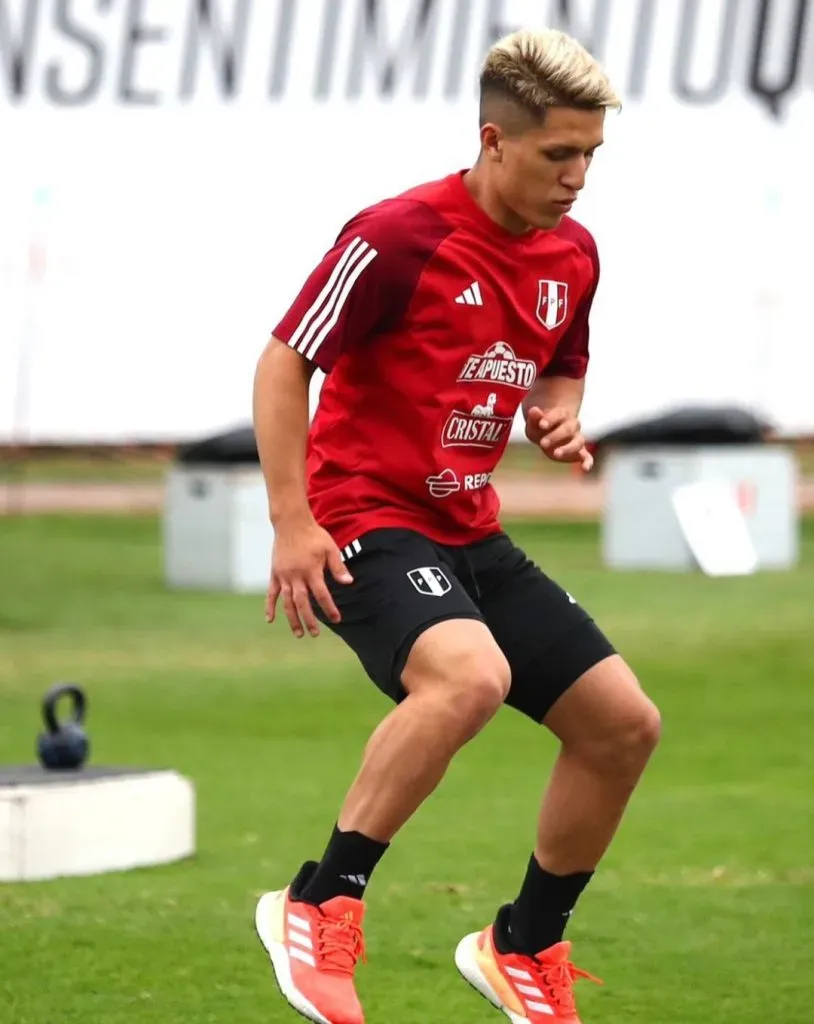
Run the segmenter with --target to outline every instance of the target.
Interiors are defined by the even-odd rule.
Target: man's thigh
[[[502,534],[469,548],[469,557],[480,593],[477,602],[485,621],[510,664],[513,684],[506,702],[540,724],[553,705],[585,672],[614,653],[615,649],[589,615],[568,592],[547,576],[506,535]]]
[[[423,632],[438,622],[454,618],[482,619],[481,613],[455,574],[450,556],[417,532],[401,529],[379,529],[363,535],[346,554],[345,561],[353,580],[351,584],[339,584],[327,573],[326,582],[341,615],[339,624],[327,622],[319,606],[312,600],[316,616],[341,638],[356,654],[369,677],[391,699],[398,702],[406,696],[400,678],[413,644]]]

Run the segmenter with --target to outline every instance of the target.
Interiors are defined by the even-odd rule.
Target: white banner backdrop
[[[807,152],[814,123],[814,0],[516,0],[0,0],[0,441],[126,441],[188,438],[249,422],[253,369],[270,329],[345,220],[361,207],[414,184],[471,165],[477,154],[476,71],[489,42],[519,25],[557,24],[579,35],[604,61],[627,101],[621,115],[608,117],[606,138],[574,214],[596,235],[604,270],[593,318],[592,363],[583,420],[591,433],[680,404],[744,403],[766,414],[786,433],[814,431],[814,331],[810,314],[814,210]]]

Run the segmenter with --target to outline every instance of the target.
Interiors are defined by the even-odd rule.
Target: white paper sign
[[[758,568],[758,556],[744,516],[739,507],[734,487],[729,482],[712,480],[683,485],[674,489],[671,498],[683,534],[702,571],[709,576],[728,576],[753,574]]]

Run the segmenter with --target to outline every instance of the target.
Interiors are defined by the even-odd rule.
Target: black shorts
[[[589,668],[616,652],[585,610],[564,590],[541,571],[503,532],[471,545],[454,547],[440,545],[411,530],[389,528],[373,530],[346,547],[343,555],[355,582],[340,585],[328,574],[325,579],[342,618],[339,624],[328,623],[314,601],[315,612],[356,654],[371,680],[396,703],[406,696],[400,677],[414,642],[422,631],[445,619],[470,618],[485,622],[511,666],[512,684],[506,703],[540,723],[556,700]]]

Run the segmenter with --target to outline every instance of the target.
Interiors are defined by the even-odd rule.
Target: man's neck
[[[502,227],[514,235],[520,236],[530,230],[530,225],[512,211],[503,203],[495,189],[491,186],[487,172],[479,160],[463,177],[463,181],[473,199],[489,217]]]

